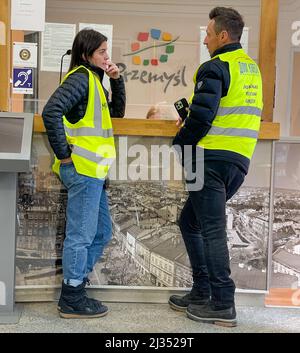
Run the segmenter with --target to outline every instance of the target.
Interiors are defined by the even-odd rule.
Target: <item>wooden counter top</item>
[[[142,136],[163,136],[170,137],[174,136],[178,130],[175,124],[175,120],[156,120],[136,119],[132,119],[122,118],[124,119],[112,118],[113,126],[115,135]],[[275,140],[279,139],[280,135],[280,123],[262,122],[260,131],[259,135],[259,139],[268,140]],[[45,132],[44,124],[40,115],[35,115],[34,120],[34,132]]]

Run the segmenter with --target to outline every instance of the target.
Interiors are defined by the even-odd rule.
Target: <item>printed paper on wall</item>
[[[41,71],[47,71],[60,72],[60,66],[62,57],[66,52],[68,50],[72,48],[72,44],[75,36],[76,30],[76,24],[52,23],[45,23],[45,30],[42,34],[41,57]],[[63,72],[67,72],[69,66],[70,60],[70,56],[65,56],[63,62]]]

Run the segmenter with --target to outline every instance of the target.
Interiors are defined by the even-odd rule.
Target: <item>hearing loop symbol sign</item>
[[[13,93],[22,94],[33,94],[33,87],[32,85],[33,81],[32,76],[33,78],[33,73],[31,68],[14,68],[13,71]]]

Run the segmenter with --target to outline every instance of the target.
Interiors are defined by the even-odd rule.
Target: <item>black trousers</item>
[[[211,296],[211,300],[216,307],[225,308],[232,306],[234,303],[235,283],[230,277],[231,272],[230,267],[226,228],[226,201],[230,199],[237,191],[243,182],[245,175],[235,164],[223,161],[206,161],[204,164],[204,178],[202,190],[196,191],[190,191],[188,200],[187,200],[180,217],[179,224],[193,271],[193,287],[199,291],[205,296]]]

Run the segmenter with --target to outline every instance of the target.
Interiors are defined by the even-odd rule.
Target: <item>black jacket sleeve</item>
[[[111,117],[116,117],[114,118],[120,117],[120,118],[124,117],[125,113],[126,97],[124,80],[122,76],[119,77],[121,78],[115,79],[110,79],[110,83],[112,95],[111,100],[109,103],[109,108]]]
[[[71,150],[66,139],[63,121],[63,116],[67,114],[74,107],[86,97],[88,90],[88,76],[84,73],[76,72],[67,77],[67,78],[56,90],[52,95],[43,109],[42,116],[50,144],[57,158],[62,159],[70,157],[71,153]]]
[[[184,124],[175,137],[173,141],[173,145],[179,145],[182,147],[185,145],[190,145],[195,146],[201,138],[205,136],[208,132],[216,115],[219,105],[222,96],[226,95],[228,90],[230,78],[228,69],[220,60],[216,59],[203,64],[199,69],[196,77],[196,81],[193,98],[189,108],[190,110]]]

